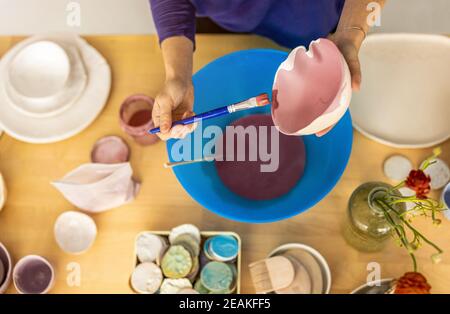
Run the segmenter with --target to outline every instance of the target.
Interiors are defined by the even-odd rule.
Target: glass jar
[[[355,189],[350,198],[348,204],[347,217],[343,229],[344,237],[349,244],[360,251],[371,252],[382,250],[386,244],[386,240],[390,238],[392,229],[391,225],[386,219],[383,210],[373,201],[383,196],[392,186],[382,182],[367,182]],[[397,211],[402,212],[406,210],[405,204],[401,203],[394,206]],[[397,190],[394,194],[401,195]]]
[[[125,100],[121,106],[119,114],[120,114],[120,125],[124,131],[140,145],[150,145],[156,143],[159,139],[157,135],[148,133],[148,131],[154,127],[152,119],[152,112],[154,101],[153,99],[145,95],[137,94],[139,95],[132,95]]]

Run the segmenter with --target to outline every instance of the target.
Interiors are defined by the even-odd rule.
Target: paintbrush
[[[217,117],[226,115],[231,114],[238,111],[264,106],[270,104],[269,96],[266,92],[257,96],[253,97],[241,102],[226,106],[215,109],[184,119],[176,121],[172,123],[172,127],[176,125],[186,125],[195,123],[204,120],[211,119]],[[159,127],[151,129],[147,132],[151,134],[155,134],[160,132],[160,128]]]

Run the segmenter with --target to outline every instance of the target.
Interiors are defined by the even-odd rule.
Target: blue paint
[[[237,239],[235,237],[227,235],[220,235],[218,236],[214,236],[211,240],[208,248],[209,252],[212,257],[224,262],[233,260],[238,254],[239,247]]]

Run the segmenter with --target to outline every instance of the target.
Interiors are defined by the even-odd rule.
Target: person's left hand
[[[359,52],[361,39],[357,37],[361,35],[356,32],[349,31],[345,33],[337,32],[335,33],[328,36],[328,38],[335,43],[344,57],[348,65],[350,71],[351,77],[351,82],[353,91],[359,91],[360,89],[362,77],[361,72],[361,68],[358,56]],[[334,126],[334,125],[316,133],[316,136],[320,137],[324,135],[330,131]]]
[[[348,65],[350,71],[351,77],[352,87],[353,91],[359,91],[360,89],[362,76],[361,75],[361,68],[359,60],[359,52],[361,44],[361,33],[357,30],[349,30],[346,32],[337,32],[331,35],[327,38],[335,43],[344,57]]]

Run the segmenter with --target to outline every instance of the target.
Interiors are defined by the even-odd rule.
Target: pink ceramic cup
[[[148,131],[154,127],[151,114],[153,108],[154,100],[146,95],[139,94],[137,95],[132,95],[125,100],[121,106],[119,116],[120,114],[120,125],[122,129],[140,145],[150,145],[156,143],[159,139],[157,135],[149,134]]]
[[[13,272],[13,279],[16,290],[21,294],[47,294],[53,287],[55,278],[53,266],[43,257],[36,255],[28,255],[19,260],[15,266]]]
[[[11,281],[12,273],[12,268],[13,268],[11,256],[5,246],[1,243],[0,244],[0,263],[2,263],[3,269],[3,274],[0,274],[0,294],[1,294],[5,293],[9,286]]]

